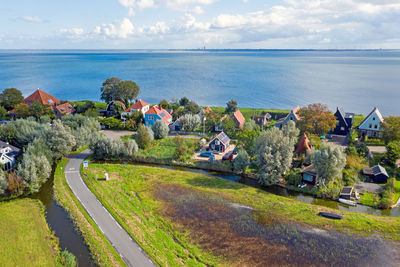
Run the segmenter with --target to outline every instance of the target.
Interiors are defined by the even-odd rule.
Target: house
[[[144,101],[140,100],[135,100],[137,101],[133,104],[122,113],[120,114],[123,116],[131,115],[132,113],[136,111],[137,112],[141,112],[143,115],[144,116],[146,112],[150,109],[150,105]]]
[[[335,129],[331,130],[331,134],[345,136],[350,133],[350,131],[352,128],[353,123],[354,119],[354,113],[347,113],[342,110],[344,109],[337,108],[337,110],[334,115],[336,117],[337,123]]]
[[[285,118],[282,118],[275,123],[275,126],[279,128],[280,129],[282,129],[284,125],[286,125],[289,121],[293,121],[295,122],[299,120],[300,120],[300,118],[297,113],[300,109],[300,107],[297,107],[292,110],[291,111]]]
[[[313,165],[311,165],[309,166],[304,168],[301,173],[302,177],[302,182],[309,184],[316,185],[317,183],[317,177],[318,175],[316,170]]]
[[[256,122],[257,126],[258,124],[261,128],[266,125],[266,123],[270,122],[272,117],[269,113],[265,112],[264,112],[260,115],[256,115],[251,118]]]
[[[225,152],[228,148],[230,144],[230,138],[223,132],[221,132],[213,139],[209,142],[209,149],[213,151],[221,152]]]
[[[173,123],[169,125],[170,131],[181,131],[181,127],[180,118],[178,118],[178,119],[173,122]]]
[[[347,200],[351,200],[353,197],[356,198],[358,194],[356,190],[351,186],[346,186],[348,187],[343,187],[343,188],[339,196],[339,198],[345,199]]]
[[[52,108],[56,115],[60,116],[66,114],[72,114],[76,112],[75,108],[69,103],[65,103],[61,104],[61,101],[53,96],[38,89],[33,93],[23,100],[21,103],[30,106],[35,102],[38,102],[44,105],[48,105]],[[15,112],[16,111],[12,110],[8,112],[11,116],[15,116]]]
[[[63,115],[68,114],[75,114],[76,110],[75,109],[71,104],[67,102],[68,103],[61,104],[54,107],[55,116],[59,118],[60,117]]]
[[[16,159],[21,153],[20,149],[0,140],[0,162],[4,167],[3,166],[3,171],[7,171],[11,170],[14,165],[16,161]]]
[[[108,104],[106,110],[99,111],[102,115],[107,117],[111,117],[116,115],[114,111],[114,107],[113,106],[117,103],[121,103],[124,109],[126,108],[124,103],[122,101],[116,100],[114,100],[109,103]]]
[[[232,118],[236,124],[238,128],[243,129],[245,121],[245,119],[243,115],[242,114],[238,108],[236,111],[232,113]]]
[[[363,168],[362,171],[363,175],[364,175],[370,178],[370,180],[374,182],[379,184],[386,183],[389,177],[387,173],[386,169],[379,165],[378,165],[371,168]]]
[[[305,132],[299,141],[296,148],[296,155],[299,157],[303,155],[305,155],[312,150],[312,145]]]
[[[168,125],[170,125],[172,122],[172,117],[166,110],[161,107],[156,105],[156,106],[151,107],[145,114],[145,125],[147,126],[151,126],[158,120],[162,120]]]
[[[367,136],[371,138],[380,138],[382,135],[382,124],[384,120],[384,119],[380,112],[375,106],[374,108],[370,113],[360,124],[358,128],[360,133],[363,137]]]

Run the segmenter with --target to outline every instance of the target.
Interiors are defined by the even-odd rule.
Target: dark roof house
[[[304,168],[301,173],[302,177],[302,182],[308,183],[309,184],[316,185],[317,183],[317,177],[318,175],[316,170],[314,166],[312,165],[309,166]]]
[[[337,135],[342,135],[346,136],[350,131],[352,129],[354,118],[354,113],[345,113],[343,109],[337,108],[337,110],[334,115],[335,115],[337,121],[338,121],[336,126],[335,129],[330,133]]]
[[[363,168],[362,171],[363,174],[368,177],[375,183],[379,183],[379,184],[383,183],[387,183],[387,181],[389,177],[385,168],[379,165],[378,165],[371,168]]]
[[[265,126],[267,122],[269,122],[270,121],[272,117],[269,113],[265,112],[264,112],[260,115],[256,115],[252,117],[254,118],[252,118],[256,123],[257,124],[261,127]]]
[[[230,139],[224,132],[220,132],[215,138],[210,141],[209,145],[209,149],[213,151],[224,152],[229,147],[230,143]]]

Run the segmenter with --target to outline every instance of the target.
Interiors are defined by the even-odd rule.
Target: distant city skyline
[[[400,0],[274,0],[268,2],[260,0],[94,0],[83,1],[73,0],[63,2],[47,0],[30,1],[26,0],[14,0],[2,5],[0,21],[0,49],[196,49],[205,47],[209,49],[383,49],[400,49]]]

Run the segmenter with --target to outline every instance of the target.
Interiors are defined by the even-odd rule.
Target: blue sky
[[[400,48],[400,0],[275,0],[270,1],[252,0],[67,0],[10,0],[2,4],[0,20],[0,49],[163,49],[185,49],[198,48],[204,45],[208,48],[263,48],[268,49],[307,48],[336,49],[355,48],[359,49],[378,48]]]

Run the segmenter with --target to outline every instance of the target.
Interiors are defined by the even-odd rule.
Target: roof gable
[[[136,102],[127,109],[126,108],[125,112],[130,112],[132,110],[140,110],[145,107],[149,105],[147,102],[141,100],[137,100]]]
[[[30,105],[34,102],[37,101],[41,103],[41,104],[54,105],[60,104],[60,100],[59,100],[53,96],[42,91],[38,89],[33,93],[22,101],[22,103]]]
[[[234,119],[235,119],[239,126],[239,128],[243,128],[245,122],[245,118],[244,117],[238,108],[232,115]]]
[[[162,120],[168,124],[170,123],[170,120],[172,117],[166,110],[157,106],[153,106],[145,113],[146,115],[150,114],[151,115],[158,115]]]
[[[312,145],[310,141],[306,135],[305,132],[299,141],[297,145],[296,152],[296,154],[306,153],[308,151],[312,150]]]
[[[230,139],[224,132],[219,133],[213,140],[212,139],[210,143],[214,141],[216,139],[217,139],[222,142],[222,143],[226,145],[227,144],[229,143]]]
[[[377,118],[381,124],[384,120],[383,117],[380,112],[378,108],[374,107],[374,108],[364,119],[360,124],[359,127],[360,129],[367,128],[367,124],[371,118]]]

